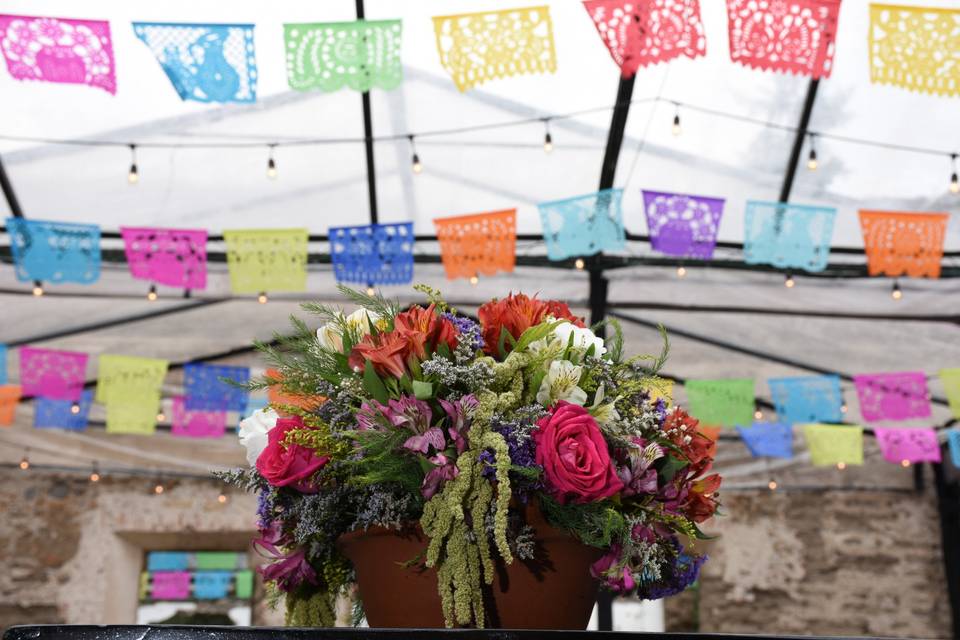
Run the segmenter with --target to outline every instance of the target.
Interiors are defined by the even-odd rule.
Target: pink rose
[[[571,500],[576,503],[594,502],[615,495],[623,489],[623,484],[618,477],[610,456],[607,444],[596,421],[583,407],[560,400],[552,409],[550,415],[544,417],[537,423],[539,428],[532,433],[536,448],[536,462],[543,467],[548,491],[559,503],[564,504]]]
[[[318,490],[309,482],[309,478],[329,461],[329,456],[318,456],[311,450],[296,444],[285,445],[284,442],[287,432],[305,428],[301,416],[278,419],[275,427],[268,432],[268,444],[256,460],[256,468],[271,486],[289,486],[304,493],[314,493]]]

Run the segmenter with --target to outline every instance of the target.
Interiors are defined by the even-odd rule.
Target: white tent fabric
[[[278,180],[266,179],[267,143],[313,138],[360,138],[364,134],[358,93],[298,93],[286,88],[282,23],[353,20],[354,2],[235,1],[228,6],[173,0],[146,6],[100,0],[82,3],[48,0],[41,11],[48,15],[111,20],[117,61],[118,95],[80,86],[15,81],[0,70],[0,135],[146,143],[255,142],[263,145],[244,149],[139,149],[140,184],[127,186],[128,149],[0,141],[0,152],[27,218],[96,223],[111,231],[122,225],[187,226],[207,229],[305,227],[320,235],[331,225],[367,223],[369,214],[363,146],[359,143],[277,148]],[[808,80],[739,67],[728,59],[724,2],[704,0],[700,5],[707,35],[707,56],[640,70],[615,184],[625,188],[625,225],[633,233],[645,233],[641,188],[726,197],[720,240],[740,242],[746,199],[777,199],[794,134],[681,107],[683,133],[671,135],[674,101],[796,127]],[[520,233],[540,233],[536,203],[596,191],[610,115],[605,111],[551,122],[555,151],[543,153],[543,123],[417,139],[423,174],[412,174],[408,140],[376,143],[377,184],[381,222],[414,220],[417,233],[431,234],[433,218],[517,206]],[[389,136],[535,118],[613,105],[619,73],[579,1],[549,2],[557,48],[558,72],[498,80],[461,95],[438,63],[431,15],[515,7],[515,2],[451,0],[408,3],[367,0],[368,19],[403,18],[404,82],[397,91],[372,93],[374,135]],[[636,310],[626,313],[830,370],[852,373],[960,366],[956,324]],[[638,267],[611,272],[610,302],[650,302],[887,314],[958,314],[958,280],[910,281],[901,302],[891,301],[888,280],[800,280],[788,291],[778,275],[696,268],[682,281],[670,269]],[[950,159],[819,140],[820,170],[799,170],[791,201],[838,207],[834,246],[861,247],[858,208],[950,212],[946,250],[960,250],[960,198],[948,192]],[[821,82],[810,128],[816,131],[944,150],[960,149],[959,102],[869,83],[866,1],[842,4],[833,77]],[[133,21],[255,22],[260,85],[257,104],[216,106],[180,101],[152,54],[132,33]],[[45,346],[186,360],[235,348],[282,328],[296,304],[276,298],[266,305],[238,300],[38,343]],[[33,432],[29,405],[24,405],[14,429],[0,433],[0,462],[17,461],[27,445],[38,457],[108,460],[147,467],[195,469],[240,462],[240,453],[230,438],[197,446],[160,433],[150,441],[134,436]],[[186,303],[161,290],[161,301],[147,305],[144,283],[131,280],[124,265],[112,264],[94,287],[54,286],[79,297],[1,295],[0,342],[14,342]],[[523,289],[570,300],[586,314],[587,274],[549,269],[520,268],[515,274],[483,279],[479,286],[445,282],[440,267],[417,265],[415,280],[440,286],[468,309],[485,298]],[[756,377],[758,396],[768,397],[764,377],[807,371],[714,347],[690,338],[676,338],[668,372],[681,377]],[[307,296],[335,300],[330,267],[312,264]],[[726,468],[764,475],[739,444],[730,444]],[[230,295],[224,264],[214,265],[206,298]],[[634,352],[656,348],[654,331],[627,327]],[[2,0],[0,12],[33,15],[40,10],[29,0]],[[1,265],[2,288],[20,288],[9,265]],[[543,244],[519,244],[518,254],[543,254]],[[885,468],[880,478],[910,479],[899,469]],[[648,246],[631,242],[626,253],[649,254]],[[936,405],[934,423],[948,419],[947,409]],[[436,244],[422,243],[416,252],[436,254]],[[926,5],[952,7],[952,0],[924,0]],[[849,386],[850,421],[859,418]],[[391,287],[386,291],[408,296],[407,288]],[[169,393],[177,392],[177,376],[171,375]]]

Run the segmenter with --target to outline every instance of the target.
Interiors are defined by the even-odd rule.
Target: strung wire
[[[263,148],[263,142],[137,142],[112,140],[55,138],[0,134],[0,140],[49,144],[102,147],[135,146],[141,148],[172,149],[196,149]],[[507,128],[542,122],[546,119],[551,120],[573,119],[580,116],[609,111],[619,106],[615,104],[569,112],[499,122],[431,130],[375,136],[371,138],[374,142],[396,141],[416,137],[421,138],[443,136]],[[659,96],[634,99],[625,104],[635,105],[647,103],[667,102],[674,105],[676,110],[674,121],[678,121],[680,108],[704,114],[782,131],[796,133],[800,131],[798,127],[676,100]],[[900,144],[811,130],[806,131],[823,139],[896,151],[952,157],[958,154],[954,151]],[[311,146],[365,143],[367,139],[360,137],[343,138],[307,138],[275,142],[273,146]]]

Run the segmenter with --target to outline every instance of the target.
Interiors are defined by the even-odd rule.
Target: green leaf
[[[664,459],[665,461],[659,471],[660,476],[663,484],[671,482],[678,471],[687,466],[687,462],[671,456],[666,456]]]
[[[387,390],[383,382],[375,371],[372,362],[366,361],[363,377],[363,382],[365,390],[375,399],[384,405],[388,402],[388,395]]]
[[[418,380],[413,380],[412,386],[415,397],[420,400],[426,400],[432,398],[433,394],[433,386],[431,383]]]
[[[551,333],[554,329],[567,321],[557,321],[550,323],[542,323],[529,328],[524,332],[514,346],[514,350],[522,350],[528,347],[531,343],[544,338]],[[571,341],[573,336],[571,335]]]
[[[437,345],[435,352],[436,353],[450,361],[453,361],[453,356],[451,351],[449,347],[446,343],[442,342]]]
[[[508,341],[511,345],[511,351],[516,343],[513,337],[505,327],[501,327],[501,331],[498,342],[498,353],[502,359],[506,354],[505,348]]]
[[[413,394],[413,387],[410,376],[408,374],[404,374],[399,380],[399,387],[403,389],[405,393]],[[398,389],[397,395],[399,395],[399,391]]]

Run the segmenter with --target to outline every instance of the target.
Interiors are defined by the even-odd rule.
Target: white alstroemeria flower
[[[528,345],[526,350],[533,356],[544,361],[558,359],[566,345],[561,345],[553,334],[548,334],[547,336]]]
[[[572,347],[577,350],[585,352],[589,349],[591,345],[595,345],[594,356],[599,357],[606,353],[606,349],[602,338],[598,337],[588,328],[584,328],[578,327],[569,322],[565,322],[554,329],[553,333],[559,340],[561,344],[565,346],[569,343],[571,334],[573,336]]]
[[[596,391],[594,403],[589,407],[588,411],[600,425],[607,425],[619,420],[620,416],[615,407],[615,400],[606,404],[600,404],[603,402],[605,393],[604,384],[601,383]]]
[[[550,365],[547,374],[542,381],[536,397],[537,401],[549,408],[561,399],[577,405],[583,406],[587,398],[586,392],[578,386],[583,368],[565,360],[554,360]]]
[[[317,330],[317,338],[320,345],[329,350],[339,352],[343,351],[343,342],[340,329],[343,323],[351,328],[356,329],[361,336],[371,333],[371,324],[376,322],[380,319],[379,314],[361,308],[344,317],[341,315],[341,323],[333,322],[327,324]]]
[[[249,417],[241,421],[239,431],[240,444],[246,448],[246,458],[251,467],[255,466],[258,458],[268,444],[268,432],[275,427],[279,416],[273,409],[265,408],[256,411]]]

